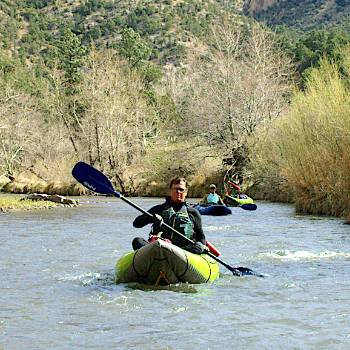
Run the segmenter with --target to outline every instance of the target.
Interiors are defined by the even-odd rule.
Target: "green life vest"
[[[191,221],[188,213],[186,204],[184,204],[179,211],[175,212],[173,208],[170,207],[162,212],[161,215],[165,223],[172,227],[191,240],[193,238],[194,228],[193,222]],[[171,239],[174,244],[182,242],[184,243],[184,240],[175,233],[169,230],[164,227],[162,227],[163,234],[162,237]]]

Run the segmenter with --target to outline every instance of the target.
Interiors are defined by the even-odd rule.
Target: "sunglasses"
[[[174,187],[170,188],[174,191],[178,192],[183,193],[186,191],[186,188]]]

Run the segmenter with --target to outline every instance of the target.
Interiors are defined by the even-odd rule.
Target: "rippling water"
[[[350,239],[350,227],[338,219],[314,217],[296,216],[292,206],[259,202],[257,211],[247,211],[233,207],[233,215],[222,217],[203,216],[203,224],[207,237],[222,253],[221,259],[228,263],[249,267],[268,276],[264,278],[251,277],[237,278],[221,266],[221,276],[214,284],[194,285],[178,285],[157,289],[139,285],[117,285],[113,283],[115,261],[130,249],[132,238],[137,235],[146,235],[146,229],[134,229],[131,224],[138,212],[117,198],[82,198],[82,205],[76,208],[67,208],[30,212],[20,212],[0,215],[0,349],[243,349],[350,349],[349,309]],[[135,198],[134,202],[147,209],[161,200],[160,199]]]

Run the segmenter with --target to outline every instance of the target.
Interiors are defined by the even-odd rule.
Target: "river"
[[[146,237],[147,229],[133,229],[132,221],[138,212],[117,198],[83,197],[79,207],[0,214],[0,349],[187,349],[350,349],[349,315],[350,311],[349,291],[350,261],[350,226],[335,218],[295,215],[293,206],[266,202],[257,202],[257,211],[246,211],[240,208],[233,208],[233,214],[225,217],[203,216],[203,226],[208,239],[222,252],[221,259],[233,265],[246,266],[267,276],[263,278],[249,276],[241,278],[235,277],[221,265],[221,277],[212,284],[194,285],[183,284],[156,289],[135,285],[115,285],[113,281],[115,261],[130,249],[132,238],[138,235]],[[155,198],[133,198],[134,202],[147,209],[162,200]]]

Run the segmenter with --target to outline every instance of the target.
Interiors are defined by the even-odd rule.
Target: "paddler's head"
[[[211,184],[209,187],[209,191],[212,193],[215,193],[216,189],[216,185],[215,184]]]
[[[187,182],[185,178],[181,177],[176,177],[171,180],[169,188],[170,188],[170,197],[172,202],[177,203],[181,203],[185,202],[187,194]]]

